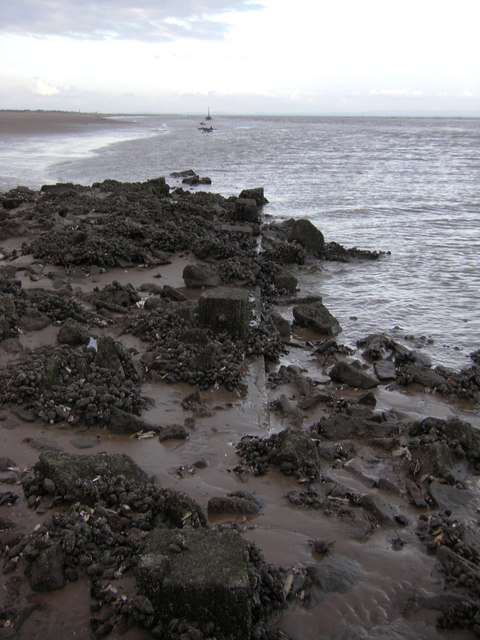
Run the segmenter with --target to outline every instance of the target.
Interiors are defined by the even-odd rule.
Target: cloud
[[[35,83],[33,87],[33,93],[43,96],[51,96],[59,94],[60,90],[56,87],[49,84],[40,79],[36,79]]]
[[[217,19],[222,14],[263,9],[262,0],[96,0],[96,2],[79,2],[75,0],[16,0],[0,15],[0,32],[15,34],[40,36],[55,35],[79,38],[98,39],[114,38],[147,41],[163,41],[183,37],[198,39],[221,39],[228,28],[227,22]]]

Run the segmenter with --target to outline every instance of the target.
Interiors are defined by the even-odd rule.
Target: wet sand
[[[50,135],[81,132],[91,130],[97,130],[110,127],[114,124],[118,128],[119,121],[112,122],[107,116],[98,114],[87,114],[78,112],[30,111],[0,111],[0,134],[5,135],[23,136],[28,135]]]
[[[355,457],[322,459],[323,478],[358,495],[375,493],[397,513],[406,514],[407,524],[386,526],[372,516],[373,532],[367,536],[357,536],[350,522],[340,517],[340,505],[327,515],[321,510],[295,506],[286,499],[287,492],[304,488],[299,480],[273,469],[263,476],[235,474],[239,461],[235,446],[246,435],[265,438],[286,428],[296,429],[313,425],[330,415],[332,408],[320,403],[301,411],[301,415],[275,410],[275,402],[285,395],[294,407],[302,399],[297,387],[290,382],[269,384],[263,357],[252,357],[245,364],[246,391],[242,392],[212,388],[201,391],[201,398],[212,415],[194,417],[181,403],[192,391],[190,384],[149,381],[142,384],[142,395],[151,400],[141,416],[147,425],[188,424],[188,439],[160,442],[157,437],[145,438],[111,433],[107,428],[25,422],[12,406],[1,407],[0,452],[13,459],[21,470],[32,466],[38,459],[39,451],[55,447],[74,453],[126,453],[162,486],[183,491],[195,499],[206,513],[210,498],[243,488],[259,497],[265,506],[258,516],[210,516],[209,524],[233,524],[261,548],[268,563],[286,567],[320,565],[325,558],[312,551],[312,539],[334,541],[334,559],[346,558],[358,565],[358,576],[348,587],[325,591],[315,607],[303,608],[300,598],[280,616],[276,626],[293,640],[317,640],[321,638],[383,637],[438,639],[447,637],[436,627],[437,611],[423,606],[406,613],[411,600],[444,593],[444,579],[435,556],[427,553],[416,532],[420,513],[403,490],[393,490],[401,481],[390,451],[378,447],[368,438],[355,438]],[[20,256],[24,237],[20,236],[0,244],[5,256],[4,266],[12,265],[25,290],[43,288],[54,291],[54,282],[69,286],[79,298],[114,282],[137,288],[146,283],[168,284],[194,300],[200,291],[185,288],[182,275],[185,264],[198,261],[186,252],[161,266],[113,268],[94,275],[70,274],[58,266],[43,263],[41,273],[32,277],[32,256]],[[81,580],[58,592],[31,595],[23,583],[19,589],[28,602],[38,605],[13,638],[89,638],[89,597],[87,580]],[[445,400],[420,387],[390,391],[385,384],[375,389],[377,415],[394,412],[398,416],[399,434],[406,423],[432,416],[444,419],[458,416],[480,430],[478,406],[460,401]],[[278,370],[282,365],[298,367],[304,378],[315,381],[315,389],[332,395],[340,411],[341,405],[355,408],[364,391],[332,382],[327,372],[333,362],[324,362],[312,348],[322,342],[314,332],[294,326],[286,354],[270,370]],[[2,475],[0,489],[12,488],[20,497],[12,506],[0,506],[0,517],[14,521],[16,534],[27,533],[49,513],[49,509],[29,510],[22,495],[19,469],[13,486],[4,484],[7,474]],[[36,114],[21,125],[40,128],[103,125],[101,117],[65,115],[65,122],[42,120],[43,114]],[[59,322],[39,331],[23,332],[18,341],[23,351],[43,345],[56,346]],[[118,315],[109,313],[109,324],[96,332],[121,340],[136,361],[146,346],[137,338],[122,333],[116,322]],[[460,519],[474,521],[479,500],[457,512]],[[9,341],[0,344],[3,362],[16,359]],[[295,268],[300,295],[308,295],[307,279],[302,282],[302,268]],[[138,640],[152,636],[136,627],[122,637]],[[448,631],[448,638],[473,638],[472,631]],[[477,492],[478,477],[471,476],[464,484]],[[291,304],[278,307],[284,316],[291,320]],[[1,575],[0,589],[11,583],[12,575]],[[22,114],[12,114],[12,126],[18,126]],[[396,538],[402,539],[401,547],[394,547]],[[12,260],[12,249],[16,249],[18,257]],[[143,302],[151,295],[143,292]]]

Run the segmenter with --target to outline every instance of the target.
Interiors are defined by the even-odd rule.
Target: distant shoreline
[[[23,135],[28,134],[41,135],[60,134],[74,132],[80,130],[84,131],[86,127],[99,129],[113,126],[118,127],[121,122],[110,120],[109,114],[88,113],[57,111],[6,111],[0,110],[0,135]]]

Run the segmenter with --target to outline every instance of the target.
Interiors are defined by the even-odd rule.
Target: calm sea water
[[[172,186],[179,183],[168,177],[171,172],[190,168],[212,178],[212,190],[228,196],[248,187],[263,186],[270,202],[263,211],[276,218],[307,217],[321,229],[327,240],[367,249],[379,249],[392,252],[377,262],[328,263],[309,277],[305,292],[318,292],[343,327],[342,341],[349,345],[372,332],[393,332],[398,339],[407,335],[434,341],[423,348],[435,362],[458,368],[469,365],[469,353],[480,347],[480,119],[216,117],[210,122],[215,131],[202,133],[198,117],[159,116],[127,117],[100,136],[85,135],[9,139],[0,159],[0,190],[21,184],[34,187],[63,180],[87,184],[107,178],[136,181],[164,175]]]

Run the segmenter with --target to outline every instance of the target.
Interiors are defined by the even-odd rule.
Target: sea
[[[269,202],[263,209],[266,221],[306,217],[322,231],[327,242],[335,241],[345,246],[386,252],[378,261],[326,262],[319,268],[306,271],[302,293],[318,293],[343,328],[338,339],[350,346],[371,333],[386,333],[427,355],[431,361],[457,370],[471,365],[470,354],[480,348],[480,118],[315,117],[215,116],[208,123],[197,116],[162,115],[110,116],[106,129],[53,135],[1,136],[2,152],[0,160],[0,192],[21,185],[33,188],[62,181],[88,185],[109,178],[124,181],[141,181],[164,175],[172,187],[182,186],[170,173],[190,169],[212,179],[212,185],[200,187],[227,196],[240,194],[242,189],[262,186]]]

